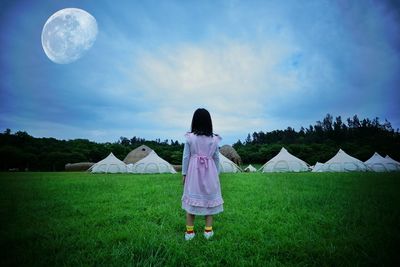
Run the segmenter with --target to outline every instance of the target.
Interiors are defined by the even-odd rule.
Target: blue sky
[[[136,136],[148,139],[171,139],[183,141],[183,134],[189,130],[192,114],[199,107],[206,107],[212,115],[215,131],[221,135],[225,144],[231,144],[254,131],[306,127],[322,119],[328,113],[345,119],[356,114],[361,118],[389,119],[395,129],[400,127],[400,10],[394,1],[174,1],[15,1],[0,2],[0,129],[23,130],[34,136],[64,139],[85,138],[99,142],[114,142],[121,136],[129,137]],[[41,45],[41,32],[46,21],[56,11],[69,7],[81,8],[95,17],[98,25],[98,36],[93,46],[81,59],[69,64],[56,64],[48,59]]]

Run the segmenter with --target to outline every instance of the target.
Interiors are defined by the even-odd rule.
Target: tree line
[[[160,156],[171,163],[179,164],[181,162],[183,147],[178,141],[168,140],[161,141],[160,139],[152,141],[137,137],[127,138],[122,136],[117,142],[98,143],[85,139],[63,140],[58,140],[54,138],[36,138],[23,131],[12,133],[10,129],[6,129],[0,136],[0,170],[8,170],[12,169],[19,170],[48,171],[59,171],[64,170],[65,164],[69,163],[84,162],[98,162],[107,156],[111,152],[122,161],[130,151],[143,144],[148,146],[154,150]]]
[[[364,161],[370,157],[375,151],[384,156],[388,154],[395,159],[400,159],[400,139],[399,128],[395,131],[387,120],[381,123],[378,118],[360,120],[356,115],[344,121],[340,116],[334,118],[328,113],[325,118],[306,128],[301,127],[298,132],[290,126],[284,130],[276,130],[268,132],[259,132],[249,133],[244,141],[238,140],[233,146],[241,157],[244,164],[253,163],[263,164],[278,153],[281,147],[285,147],[289,152],[309,163],[324,162],[331,158],[341,148],[351,155]],[[155,150],[157,154],[172,164],[181,164],[183,144],[173,140],[148,140],[135,136],[131,138],[121,137],[116,142],[98,143],[86,139],[60,140],[53,138],[36,138],[23,131],[13,132],[7,128],[0,136],[0,170],[7,170],[11,169],[41,171],[57,171],[64,170],[65,164],[80,162],[97,162],[104,158],[111,152],[122,161],[128,153],[137,147],[144,144]]]
[[[371,157],[375,151],[383,156],[389,155],[393,158],[400,159],[400,139],[399,128],[395,131],[392,127],[390,122],[386,120],[381,123],[379,118],[372,119],[359,119],[357,115],[344,121],[340,116],[334,118],[328,113],[322,121],[317,121],[315,125],[311,125],[307,128],[301,127],[299,131],[289,127],[284,130],[276,130],[269,132],[259,132],[249,133],[244,141],[238,140],[233,146],[242,158],[243,163],[264,163],[278,153],[283,146],[291,153],[312,165],[318,161],[325,162],[335,155],[340,148],[349,154],[363,161]]]

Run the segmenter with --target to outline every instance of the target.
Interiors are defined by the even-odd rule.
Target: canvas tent
[[[296,157],[291,154],[283,147],[282,147],[279,153],[274,157],[263,165],[260,169],[263,172],[299,172],[308,171],[309,169],[308,164],[302,160]]]
[[[65,166],[65,170],[68,171],[86,171],[96,163],[93,162],[80,162],[76,163],[67,163]]]
[[[386,155],[385,158],[387,161],[387,165],[390,171],[400,171],[400,162],[397,161],[391,158],[390,156]]]
[[[326,172],[340,172],[361,171],[367,171],[368,169],[367,165],[363,162],[349,155],[341,149],[340,148],[336,155],[326,162],[323,166],[323,171]]]
[[[146,157],[136,162],[135,164],[129,165],[128,170],[132,173],[176,173],[176,171],[172,166],[172,165],[157,155],[155,151],[152,150]]]
[[[312,172],[323,172],[324,170],[324,164],[319,162],[317,162],[312,169]]]
[[[127,164],[133,164],[144,158],[148,155],[149,155],[152,150],[152,149],[145,145],[141,145],[133,150],[129,153],[127,155],[123,161]]]
[[[375,152],[371,158],[364,162],[372,171],[379,172],[386,172],[390,171],[391,167],[391,163],[386,159],[377,153]]]
[[[127,167],[125,163],[114,156],[112,152],[106,157],[106,158],[98,162],[88,169],[88,171],[90,171],[93,173],[126,173],[127,171]]]
[[[232,146],[228,145],[224,145],[219,149],[220,151],[220,153],[233,162],[238,165],[241,164],[241,158],[234,148]]]
[[[224,154],[219,153],[219,171],[222,173],[232,173],[241,172],[241,171],[240,167],[230,160],[223,155]]]
[[[249,165],[243,170],[246,172],[255,172],[258,170],[250,164],[251,165]]]

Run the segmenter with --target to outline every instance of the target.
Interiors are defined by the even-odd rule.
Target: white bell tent
[[[340,148],[336,155],[326,162],[323,166],[323,171],[326,172],[341,172],[362,171],[367,171],[368,169],[367,165],[363,162],[349,155],[341,149]]]
[[[393,159],[388,155],[386,155],[385,158],[387,161],[387,165],[389,169],[389,171],[400,171],[400,162],[397,161]]]
[[[311,173],[312,172],[323,172],[324,170],[324,164],[319,162],[317,162],[312,169]]]
[[[130,163],[125,165],[127,166],[127,172],[130,173],[132,173],[133,168],[132,170],[132,168],[134,164]]]
[[[246,172],[255,172],[258,170],[250,164],[251,165],[249,165],[243,170]]]
[[[370,169],[376,172],[386,172],[390,171],[391,167],[390,165],[391,165],[389,161],[380,155],[376,152],[375,152],[371,158],[364,162]]]
[[[93,173],[126,173],[127,171],[127,167],[125,163],[114,156],[112,152],[106,157],[106,158],[96,163],[90,168],[87,170],[92,172]]]
[[[309,169],[308,164],[304,161],[296,157],[291,154],[283,147],[282,147],[279,153],[274,157],[263,165],[260,169],[263,172],[299,172],[308,171]]]
[[[219,154],[219,169],[221,173],[234,173],[241,172],[241,171],[240,167],[220,153]]]
[[[128,168],[130,173],[177,173],[175,169],[172,166],[172,165],[157,155],[155,151],[153,149],[146,157],[138,161],[134,164],[129,166]]]

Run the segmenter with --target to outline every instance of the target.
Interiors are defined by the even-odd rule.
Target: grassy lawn
[[[81,173],[0,173],[0,237],[2,256],[0,260],[0,266],[103,266],[133,266],[140,265],[163,266],[239,266],[248,265],[267,266],[393,266],[399,263],[400,231],[400,174],[354,173],[297,173],[265,174],[257,173],[223,174],[221,180],[225,212],[216,216],[214,225],[215,235],[212,240],[206,241],[201,234],[204,224],[203,218],[197,218],[195,229],[199,232],[193,241],[184,241],[185,218],[180,206],[182,188],[180,175],[141,175],[123,174],[113,175]]]

